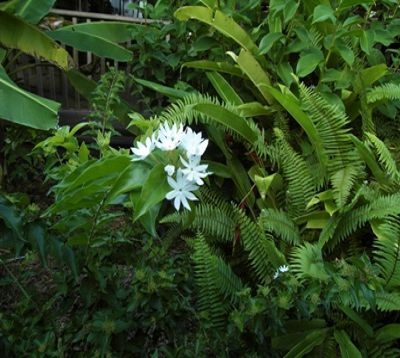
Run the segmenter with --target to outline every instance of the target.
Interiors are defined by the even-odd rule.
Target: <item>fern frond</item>
[[[290,263],[292,270],[299,279],[304,279],[311,278],[323,281],[327,281],[329,278],[329,276],[325,269],[321,249],[318,245],[307,243],[303,245],[295,248],[292,254]]]
[[[400,293],[396,292],[389,292],[385,291],[383,292],[378,292],[376,295],[376,303],[379,310],[384,312],[393,311],[400,311]]]
[[[372,227],[377,238],[374,244],[374,254],[376,261],[376,263],[380,270],[385,281],[385,286],[388,288],[400,287],[400,220],[396,217],[390,216],[385,220],[378,224],[373,222]]]
[[[296,217],[302,215],[306,211],[307,204],[316,193],[316,189],[313,176],[312,176],[308,166],[303,157],[296,153],[283,136],[283,134],[279,129],[275,128],[274,131],[276,135],[280,151],[279,153],[280,161],[284,176],[288,183],[287,192],[287,210],[292,217]]]
[[[399,84],[391,83],[386,83],[379,86],[377,86],[368,90],[366,96],[367,103],[371,104],[380,101],[389,100],[391,101],[396,100],[400,100],[400,86]]]
[[[362,168],[361,162],[356,152],[347,127],[349,121],[345,113],[339,107],[331,105],[317,93],[308,88],[304,85],[300,83],[300,96],[304,110],[310,117],[316,128],[323,146],[324,156],[321,163],[320,163],[327,173],[332,185],[336,203],[338,207],[343,207],[353,186],[355,177],[360,175]],[[337,185],[345,183],[344,187]]]
[[[300,234],[297,226],[289,216],[284,211],[277,209],[273,209],[271,208],[262,210],[259,217],[259,223],[264,230],[273,234],[282,239],[288,243],[292,245],[296,245],[300,243]]]
[[[250,262],[261,284],[267,284],[270,280],[270,276],[277,268],[285,263],[285,259],[283,255],[276,247],[274,242],[270,236],[265,234],[262,227],[248,218],[242,210],[237,209],[239,220],[240,235],[245,251],[247,251],[249,256]]]
[[[158,120],[165,122],[174,123],[178,122],[190,124],[200,122],[207,125],[211,123],[215,126],[222,128],[227,132],[239,138],[254,150],[259,150],[264,147],[259,143],[264,143],[264,135],[255,123],[249,118],[244,118],[241,113],[240,109],[236,106],[225,102],[221,102],[216,98],[195,92],[188,95],[172,104],[158,116]]]
[[[347,238],[357,230],[365,225],[369,221],[377,219],[384,219],[392,215],[400,215],[400,193],[395,194],[387,195],[378,197],[372,202],[353,209],[345,214],[340,215],[335,223],[335,231],[330,240],[328,246],[331,247],[346,238]]]
[[[400,177],[400,174],[398,170],[396,162],[392,156],[389,150],[383,141],[381,141],[378,137],[371,133],[365,133],[365,134],[371,144],[372,144],[378,155],[379,163],[382,165],[386,172],[388,177],[391,177],[393,180],[398,181]]]
[[[236,293],[243,289],[243,285],[239,278],[234,274],[229,265],[225,263],[223,259],[212,252],[205,239],[200,233],[195,237],[194,250],[194,257],[196,282],[199,290],[198,307],[203,316],[217,328],[224,327],[228,314],[237,297]]]

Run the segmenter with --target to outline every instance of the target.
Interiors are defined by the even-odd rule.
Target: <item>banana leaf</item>
[[[46,99],[19,88],[7,75],[3,67],[0,66],[0,118],[16,123],[30,127],[40,129],[47,130],[55,127],[58,121],[58,112],[60,104],[51,100]]]

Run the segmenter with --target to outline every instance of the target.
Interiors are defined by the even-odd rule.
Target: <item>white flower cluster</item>
[[[203,155],[208,145],[208,140],[203,138],[201,132],[197,133],[193,131],[189,126],[184,131],[183,124],[169,126],[168,123],[163,123],[159,128],[152,136],[145,139],[144,143],[138,142],[135,147],[131,149],[134,155],[132,161],[143,160],[149,156],[154,150],[158,149],[162,151],[178,151],[179,155],[179,162],[165,164],[164,169],[167,175],[167,180],[172,190],[166,194],[166,199],[172,200],[177,211],[182,206],[189,210],[190,206],[188,200],[198,200],[193,193],[199,186],[204,184],[203,179],[212,173],[207,172],[208,165],[204,164],[200,164],[202,155]]]
[[[286,265],[281,265],[276,271],[273,276],[273,279],[277,279],[280,275],[282,273],[287,272],[289,271],[289,267]]]

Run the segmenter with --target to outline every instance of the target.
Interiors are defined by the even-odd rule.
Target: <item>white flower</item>
[[[201,156],[205,151],[208,145],[208,139],[203,139],[202,136],[201,131],[200,133],[196,133],[189,127],[188,127],[185,132],[181,142],[180,147],[184,149],[186,152],[188,157],[189,156],[196,155]]]
[[[162,150],[168,151],[173,150],[179,146],[181,142],[182,138],[184,134],[183,130],[183,126],[181,123],[178,127],[175,123],[170,129],[168,123],[163,123],[165,124],[161,125],[158,131],[158,136],[155,145]]]
[[[165,172],[169,175],[167,176],[171,176],[173,175],[175,171],[175,167],[172,165],[166,165],[164,168]]]
[[[186,209],[191,210],[189,205],[188,200],[198,200],[192,192],[193,191],[198,189],[198,186],[188,181],[186,177],[183,174],[181,169],[178,169],[177,172],[176,180],[170,176],[166,177],[169,184],[173,190],[166,194],[166,199],[170,200],[174,199],[174,206],[178,212],[182,203]]]
[[[279,277],[280,273],[283,273],[289,271],[289,267],[286,265],[281,265],[276,271],[273,276],[273,279],[277,279]]]
[[[204,183],[203,178],[207,177],[210,173],[206,172],[208,165],[205,164],[201,165],[200,162],[200,156],[190,156],[188,161],[185,161],[181,156],[180,159],[185,168],[181,170],[183,171],[182,172],[186,177],[188,181],[195,182],[199,185],[205,184]]]
[[[154,136],[151,137],[147,137],[144,144],[140,142],[137,142],[137,148],[131,148],[131,150],[136,157],[131,160],[142,160],[144,159],[151,153],[155,146],[154,140]]]

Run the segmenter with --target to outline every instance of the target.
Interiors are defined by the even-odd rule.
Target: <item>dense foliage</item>
[[[137,61],[132,77],[110,68],[91,93],[92,116],[85,122],[27,136],[3,145],[4,168],[14,168],[2,190],[0,205],[1,230],[0,249],[1,278],[0,349],[7,356],[92,356],[275,357],[393,357],[400,354],[400,197],[398,192],[400,181],[398,142],[400,97],[399,56],[400,19],[398,1],[311,0],[307,1],[205,1],[180,3],[168,28],[178,30],[132,44],[139,47],[143,62]],[[157,97],[157,107],[129,114],[133,149],[110,146],[114,120],[126,121],[117,109],[127,108],[119,93],[137,83],[135,91],[149,97],[154,89],[160,93],[144,100],[150,107]],[[37,169],[34,187],[25,184],[24,175],[32,170],[31,165]],[[166,2],[159,0],[148,12],[171,11]],[[168,76],[168,68],[182,66],[182,74]],[[166,52],[151,58],[152,51],[163,48]],[[148,72],[153,72],[160,83],[149,81]],[[176,36],[168,41],[179,48],[165,44],[165,35]],[[18,152],[28,164],[19,167]],[[198,31],[184,34],[183,28]],[[4,124],[11,135],[14,128]]]

